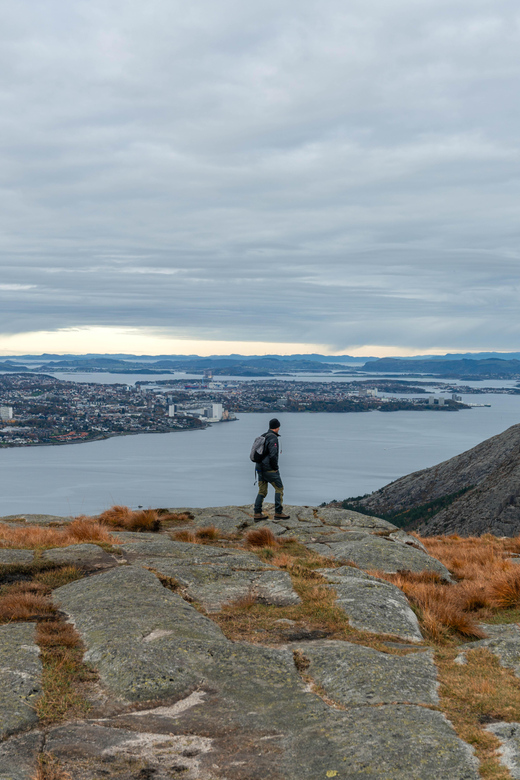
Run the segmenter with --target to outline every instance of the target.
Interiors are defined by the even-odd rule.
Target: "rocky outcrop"
[[[319,571],[325,576],[336,595],[336,602],[346,613],[352,626],[360,630],[380,634],[388,633],[389,626],[392,634],[407,641],[417,642],[423,639],[417,618],[401,590],[395,586],[352,567],[345,566],[338,569],[323,569]]]
[[[35,623],[15,623],[0,626],[0,739],[35,725],[37,721],[34,704],[41,691],[41,665],[39,657],[39,649],[35,642]]]
[[[439,508],[434,515],[420,524],[417,529],[423,535],[447,534],[476,535],[488,532],[500,536],[512,536],[520,534],[520,423],[471,449],[434,467],[413,473],[393,482],[360,501],[360,506],[377,514],[386,515],[422,506],[436,500],[452,496],[464,489],[469,489],[444,508]]]
[[[447,581],[451,580],[449,572],[443,564],[422,551],[399,541],[377,536],[366,535],[351,538],[346,537],[336,541],[325,538],[320,542],[308,545],[311,549],[323,555],[332,557],[340,561],[352,562],[364,570],[378,570],[390,573],[394,573],[400,570],[408,570],[416,572],[425,571],[434,571]]]
[[[186,778],[192,780],[315,780],[320,777],[342,780],[428,780],[432,777],[478,780],[477,764],[472,752],[438,709],[437,676],[431,652],[420,648],[422,638],[416,618],[403,593],[396,587],[367,573],[363,569],[427,568],[449,578],[448,571],[388,522],[349,511],[292,506],[290,520],[267,524],[279,538],[297,538],[311,550],[326,554],[325,565],[313,575],[322,587],[329,587],[353,627],[379,637],[378,650],[363,645],[363,633],[353,642],[325,639],[300,641],[305,632],[289,631],[276,647],[230,640],[216,623],[218,612],[239,599],[262,604],[276,617],[278,608],[300,603],[289,573],[274,566],[265,558],[226,542],[202,545],[172,540],[167,534],[121,532],[117,554],[86,543],[44,553],[44,561],[77,566],[89,575],[53,591],[53,599],[61,614],[76,627],[85,648],[85,659],[99,674],[88,718],[44,729],[38,727],[31,697],[37,695],[41,674],[32,624],[1,626],[8,650],[2,655],[4,645],[0,635],[0,691],[0,711],[5,711],[4,742],[0,743],[0,780],[32,780],[37,754],[50,753],[75,780],[95,780],[107,776],[119,780]],[[212,525],[228,534],[255,527],[251,507],[191,509],[190,530]],[[334,566],[334,560],[356,557],[356,565]]]

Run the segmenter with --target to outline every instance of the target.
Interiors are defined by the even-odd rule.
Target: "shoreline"
[[[65,441],[28,443],[20,444],[0,444],[0,451],[4,449],[46,447],[77,445],[106,440],[117,437],[145,435],[145,434],[162,435],[172,433],[186,433],[195,430],[205,430],[213,425],[238,421],[238,417],[231,420],[222,420],[204,425],[197,428],[176,429],[164,431],[133,431],[108,433],[86,439]],[[407,412],[414,411],[427,411],[438,413],[442,411],[447,412],[456,412],[473,408],[463,404],[461,409],[456,409],[441,406],[437,407],[420,406],[410,409],[386,409],[382,408],[353,410],[341,412],[332,412],[316,410],[287,411],[282,412],[286,414],[353,414],[377,412],[396,413],[403,411]],[[271,410],[264,412],[241,412],[241,414],[272,414]],[[472,405],[473,407],[490,405]]]

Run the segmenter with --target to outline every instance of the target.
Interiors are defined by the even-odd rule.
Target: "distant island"
[[[500,379],[520,379],[520,353],[481,353],[473,355],[418,356],[410,358],[396,358],[356,357],[348,355],[325,356],[315,353],[311,354],[248,356],[235,354],[204,357],[193,355],[136,356],[132,355],[71,355],[63,356],[46,354],[38,356],[29,355],[7,358],[0,362],[0,372],[13,373],[69,372],[74,373],[101,372],[119,374],[165,374],[183,372],[196,375],[210,372],[215,376],[271,377],[283,375],[344,373],[348,367],[348,374],[383,373],[397,375],[426,375],[467,380]]]

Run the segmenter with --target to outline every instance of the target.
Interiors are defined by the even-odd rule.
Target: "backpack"
[[[250,454],[250,460],[255,463],[259,463],[263,460],[267,453],[266,450],[266,439],[265,435],[261,435],[256,437],[253,443]]]

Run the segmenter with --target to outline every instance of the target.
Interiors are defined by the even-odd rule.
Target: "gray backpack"
[[[256,437],[253,443],[250,454],[250,460],[255,463],[259,463],[263,460],[266,455],[266,439],[265,435],[261,435]]]

